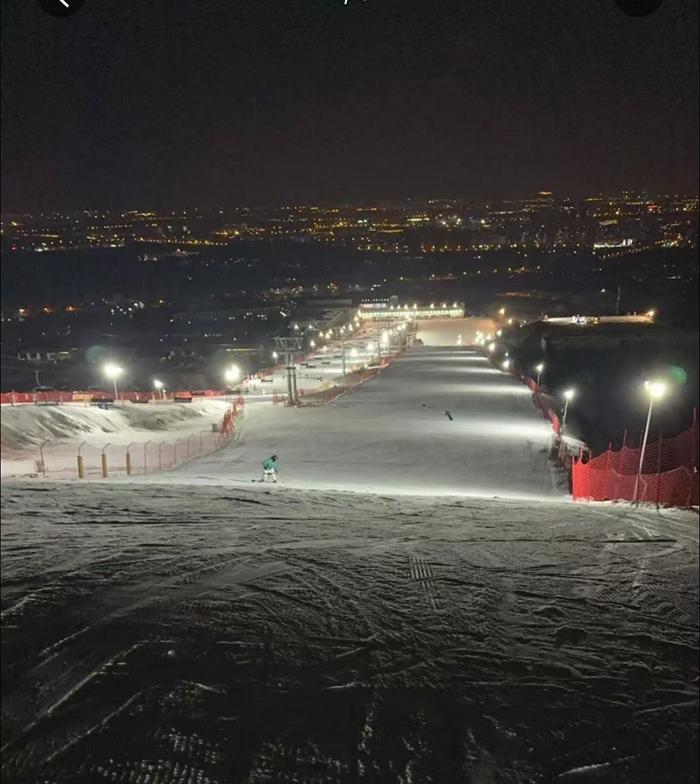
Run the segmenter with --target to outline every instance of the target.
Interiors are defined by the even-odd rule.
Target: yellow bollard
[[[82,456],[78,455],[77,459],[78,477],[80,479],[85,479],[83,459]]]
[[[104,451],[101,455],[102,476],[103,478],[107,478],[108,476],[107,463],[107,457]]]

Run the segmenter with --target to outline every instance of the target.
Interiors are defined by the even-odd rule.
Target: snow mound
[[[222,400],[205,400],[185,404],[169,403],[154,405],[132,405],[104,410],[93,407],[71,404],[52,407],[43,407],[28,405],[2,408],[1,439],[3,453],[35,446],[48,439],[66,439],[98,433],[117,433],[127,430],[166,431],[184,423],[205,419],[210,420],[214,414],[222,416],[228,404]]]

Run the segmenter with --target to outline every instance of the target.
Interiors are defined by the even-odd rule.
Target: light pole
[[[639,465],[635,481],[632,503],[638,504],[638,493],[647,443],[654,402],[661,399],[665,394],[667,390],[667,385],[661,381],[645,381],[645,388],[649,397],[649,406],[645,429],[641,448]]]
[[[117,378],[123,373],[123,369],[118,365],[111,363],[106,363],[103,368],[103,372],[105,376],[113,381],[115,400],[118,404],[119,399],[118,395]]]
[[[381,333],[380,346],[380,352],[382,345],[390,354],[390,334],[386,329]],[[381,360],[381,353],[380,358]]]
[[[160,398],[162,399],[163,397],[164,391],[163,393],[164,387],[163,382],[162,382],[157,379],[153,380],[153,385],[154,389],[158,392]]]
[[[294,355],[295,351],[300,351],[302,344],[302,338],[287,336],[283,337],[279,336],[274,338],[275,344],[285,356],[287,376],[288,398],[288,405],[296,405],[297,400],[296,373]]]
[[[538,391],[540,387],[541,375],[544,368],[544,363],[540,363],[534,368],[537,372],[536,387]]]
[[[573,398],[575,394],[575,390],[569,389],[564,392],[565,402],[562,421],[561,429],[562,435],[565,429],[568,411],[569,403]]]
[[[241,372],[238,366],[232,365],[224,371],[224,377],[226,381],[229,385],[232,388],[235,383],[240,380],[240,376]]]

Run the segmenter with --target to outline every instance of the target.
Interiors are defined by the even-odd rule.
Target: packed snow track
[[[698,781],[698,515],[600,504],[573,504],[555,481],[547,456],[551,433],[523,386],[468,348],[427,346],[408,352],[372,379],[323,407],[288,408],[250,404],[234,444],[163,475],[99,482],[4,481],[2,503],[2,781],[23,784],[322,784],[549,784],[683,784]],[[263,457],[280,455],[281,483],[255,484]]]
[[[680,784],[697,780],[698,518],[688,514],[570,503],[329,493],[272,487],[263,491],[229,486],[6,484],[2,501],[2,671],[3,781],[62,784],[146,784],[251,782],[619,782]]]
[[[192,462],[172,473],[169,480],[180,482],[247,483],[260,477],[262,459],[274,453],[279,454],[280,476],[286,487],[406,494],[562,497],[566,490],[557,485],[548,456],[552,437],[551,427],[533,405],[528,387],[492,366],[482,354],[465,347],[425,347],[412,350],[381,371],[379,375],[324,406],[289,409],[282,406],[249,406],[237,440],[224,450]]]

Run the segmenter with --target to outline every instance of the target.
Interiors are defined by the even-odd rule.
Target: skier
[[[444,416],[445,416],[451,421],[453,421],[453,417],[450,411],[449,410],[445,410]]]
[[[262,482],[269,481],[277,482],[277,462],[278,458],[276,454],[262,461],[263,473]]]

